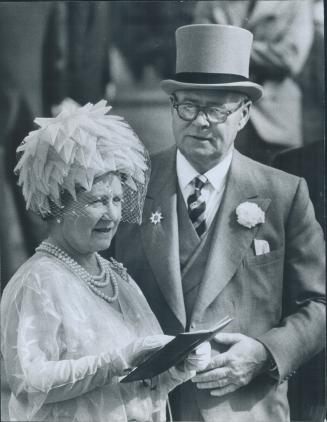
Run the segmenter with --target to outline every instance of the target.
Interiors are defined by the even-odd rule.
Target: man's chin
[[[186,158],[194,168],[203,173],[203,172],[207,171],[219,163],[222,159],[220,155],[217,155],[216,151],[214,152],[215,153],[204,150],[199,149],[201,150],[198,150],[196,156],[195,154],[191,157],[186,157]]]

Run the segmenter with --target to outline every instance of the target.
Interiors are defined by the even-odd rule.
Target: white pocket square
[[[254,248],[256,257],[258,255],[260,255],[265,254],[270,252],[270,248],[269,243],[265,240],[254,239]]]

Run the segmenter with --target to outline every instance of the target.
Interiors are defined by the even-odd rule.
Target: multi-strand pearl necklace
[[[95,276],[89,273],[77,262],[59,247],[44,241],[36,248],[36,252],[44,252],[53,256],[59,260],[70,270],[83,280],[93,292],[105,300],[109,303],[114,302],[118,297],[118,283],[116,274],[111,268],[110,263],[102,258],[100,255],[96,253],[96,258],[98,262],[101,272],[99,275]],[[102,292],[99,288],[107,286],[110,282],[111,280],[113,291],[113,296],[109,296]]]

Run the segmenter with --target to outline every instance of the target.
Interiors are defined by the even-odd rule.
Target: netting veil
[[[106,173],[111,172],[120,175],[123,185],[122,221],[141,224],[142,212],[150,171],[150,160],[146,149],[133,130],[122,117],[108,114],[111,109],[103,99],[95,104],[89,103],[82,107],[66,108],[56,118],[36,118],[35,122],[41,127],[29,133],[17,150],[19,158],[15,171],[19,176],[18,184],[21,186],[26,203],[26,208],[30,209],[45,218],[55,215],[59,212],[64,212],[65,205],[63,199],[68,194],[76,201],[76,194],[79,189],[90,191],[96,178]]]

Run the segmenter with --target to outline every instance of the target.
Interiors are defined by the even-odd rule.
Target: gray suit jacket
[[[149,303],[166,333],[173,334],[184,330],[187,324],[193,330],[212,327],[227,313],[235,319],[225,331],[239,332],[258,339],[266,345],[277,363],[279,380],[275,381],[267,375],[260,375],[248,385],[222,398],[211,397],[207,391],[193,390],[196,405],[205,421],[287,421],[289,417],[287,398],[287,380],[302,363],[321,349],[324,343],[325,318],[324,291],[324,241],[320,225],[316,222],[313,209],[304,180],[254,162],[235,151],[221,205],[218,212],[210,249],[199,292],[190,320],[186,322],[179,258],[179,239],[176,206],[177,200],[176,149],[174,148],[154,156],[152,163],[152,173],[141,226],[122,224],[118,231],[116,241],[116,255],[126,266],[143,291]],[[236,207],[246,201],[256,203],[265,213],[265,222],[250,229],[238,224],[235,211]],[[270,246],[270,252],[256,257],[253,245],[255,239],[266,240]],[[161,212],[163,220],[155,225],[149,219],[155,211]],[[213,353],[219,353],[219,347],[213,342]]]

